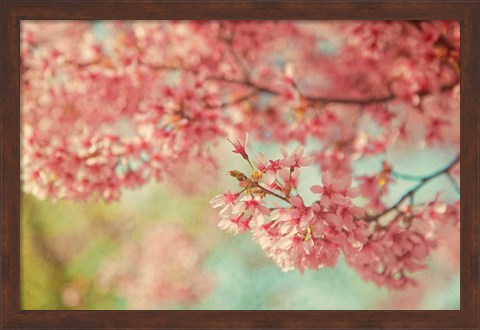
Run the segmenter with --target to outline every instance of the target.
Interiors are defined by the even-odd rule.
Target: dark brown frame
[[[99,1],[92,0],[74,1],[43,1],[3,0],[1,11],[1,117],[0,132],[1,144],[1,237],[2,241],[1,328],[215,328],[250,328],[254,327],[297,328],[408,328],[479,328],[478,254],[479,158],[479,7],[479,1],[373,1],[369,2],[349,1],[255,1],[251,0],[221,1]],[[461,278],[461,309],[457,311],[24,311],[20,310],[20,265],[19,248],[20,230],[19,226],[20,210],[20,135],[19,40],[20,20],[30,19],[253,19],[451,19],[461,21]]]

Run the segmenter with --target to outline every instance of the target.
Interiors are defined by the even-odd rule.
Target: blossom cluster
[[[322,172],[322,185],[313,185],[310,189],[318,198],[310,205],[306,205],[298,192],[298,175],[301,168],[311,166],[314,161],[313,157],[305,156],[303,147],[299,146],[291,154],[282,148],[282,157],[278,159],[268,159],[260,152],[256,157],[256,161],[252,161],[246,150],[248,135],[243,139],[233,141],[234,151],[250,164],[251,173],[247,174],[234,170],[228,173],[239,182],[240,191],[217,195],[210,202],[214,208],[220,208],[219,228],[235,235],[250,231],[254,239],[283,271],[313,269],[335,266],[341,251],[350,265],[366,280],[395,289],[402,288],[408,284],[416,284],[411,274],[425,267],[425,259],[436,245],[436,228],[448,221],[458,222],[455,206],[435,200],[425,205],[418,206],[402,203],[388,209],[380,202],[386,183],[390,181],[391,167],[385,163],[382,172],[376,176],[358,177],[359,187],[352,187],[352,179],[348,176],[332,176],[330,172]],[[368,198],[368,203],[358,207],[354,201],[359,195]]]
[[[24,191],[42,199],[65,199],[83,201],[97,198],[108,202],[119,200],[123,189],[134,189],[154,180],[173,179],[181,185],[195,185],[175,178],[185,176],[184,165],[194,163],[203,168],[217,168],[222,159],[215,154],[218,141],[247,132],[257,141],[283,144],[313,142],[315,150],[306,157],[301,146],[291,153],[283,149],[279,159],[268,159],[261,153],[252,160],[245,150],[246,140],[233,140],[235,150],[250,166],[252,173],[229,172],[239,182],[240,190],[217,196],[211,203],[220,209],[220,227],[236,234],[249,231],[264,250],[283,269],[314,269],[334,265],[340,253],[367,280],[394,288],[412,283],[411,272],[419,269],[436,243],[436,227],[444,220],[452,220],[459,226],[458,199],[446,202],[435,199],[420,205],[412,198],[424,184],[440,176],[445,176],[459,193],[459,157],[441,171],[425,178],[397,172],[394,165],[386,161],[379,172],[356,177],[352,163],[370,156],[384,157],[394,150],[414,150],[441,146],[459,152],[460,134],[460,98],[459,75],[460,27],[456,21],[341,21],[317,22],[275,21],[201,21],[39,22],[23,22],[21,31],[22,185]],[[311,191],[319,199],[308,206],[297,192],[301,168],[314,165],[322,172],[322,184],[312,184]],[[409,180],[417,184],[391,206],[386,205],[385,198],[396,180]]]
[[[219,139],[249,131],[256,139],[284,143],[296,141],[302,144],[308,139],[316,140],[320,147],[313,155],[324,171],[334,176],[351,176],[351,163],[360,157],[381,154],[398,144],[431,146],[441,143],[459,147],[459,24],[453,21],[296,22],[292,21],[145,21],[96,23],[80,22],[28,22],[22,23],[21,40],[22,78],[22,179],[24,190],[40,198],[82,200],[93,198],[115,201],[120,197],[122,189],[134,189],[154,179],[159,180],[174,174],[181,165],[192,160],[212,164],[218,161],[210,151]]]

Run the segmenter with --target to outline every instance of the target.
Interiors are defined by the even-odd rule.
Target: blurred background
[[[177,180],[149,184],[137,190],[124,192],[120,200],[109,204],[62,201],[55,202],[41,201],[27,194],[22,195],[21,222],[21,300],[23,309],[247,309],[459,309],[460,285],[459,278],[459,230],[447,227],[438,247],[428,258],[429,269],[415,274],[420,286],[396,292],[365,282],[340,258],[337,267],[312,271],[283,273],[263,252],[247,233],[233,237],[217,229],[218,213],[208,205],[211,197],[228,189],[236,190],[235,181],[224,174],[231,169],[243,169],[244,165],[239,156],[230,152],[231,146],[222,141],[219,153],[225,161],[218,175],[204,175],[198,180],[199,168],[186,168],[184,175]],[[409,152],[392,155],[400,169],[407,173],[422,175],[434,172],[450,161],[455,151],[439,149]],[[430,184],[418,195],[418,199],[430,197],[438,190],[454,199],[455,192],[445,178],[439,177]],[[310,196],[309,185],[321,180],[317,168],[306,168],[300,174],[300,194]],[[355,163],[355,173],[375,173],[381,166],[381,161],[377,156]],[[411,186],[412,182],[399,182],[393,186],[387,200],[393,202]],[[279,155],[278,145],[251,143],[258,147],[251,152],[260,151],[268,155]]]
[[[220,169],[214,170],[193,162],[179,166],[176,176],[168,176],[161,184],[153,181],[139,188],[131,190],[123,189],[120,200],[111,203],[40,199],[23,192],[21,199],[21,308],[29,310],[57,309],[90,310],[166,309],[288,310],[460,309],[459,228],[445,226],[440,234],[439,245],[428,258],[428,268],[415,274],[420,286],[397,291],[388,290],[363,281],[355,271],[348,267],[341,255],[336,267],[312,271],[283,273],[252,239],[249,232],[235,237],[218,229],[218,211],[211,208],[209,202],[212,197],[228,190],[239,191],[236,181],[225,174],[230,170],[244,170],[248,168],[239,155],[233,154],[231,145],[223,138],[215,149],[215,156],[221,160]],[[443,168],[455,158],[457,148],[442,146],[427,148],[423,145],[396,147],[379,156],[368,156],[353,162],[354,175],[374,174],[381,171],[383,160],[388,159],[398,172],[419,176],[427,176]],[[439,191],[446,202],[458,199],[458,193],[445,176],[440,176],[427,184],[415,197],[418,202],[430,200]],[[321,176],[317,166],[301,170],[299,191],[307,205],[315,200],[309,189],[311,185],[321,183]],[[247,148],[250,155],[261,152],[276,159],[280,157],[279,144],[252,140]],[[416,182],[397,180],[384,200],[388,206],[414,186]],[[333,36],[318,47],[326,54],[334,53],[337,39]],[[106,38],[105,29],[97,22],[91,26],[96,40]],[[365,114],[358,127],[372,126],[373,119]],[[307,140],[306,153],[318,150],[318,143]],[[297,144],[289,144],[286,149],[293,151]],[[328,35],[330,30],[326,29],[319,34]]]

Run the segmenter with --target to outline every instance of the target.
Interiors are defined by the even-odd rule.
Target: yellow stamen
[[[439,46],[434,49],[434,51],[435,55],[439,58],[445,58],[447,56],[448,52],[447,48],[440,46]]]
[[[295,108],[295,114],[296,120],[300,121],[304,116],[306,111],[306,107],[304,105],[300,105]]]
[[[257,170],[258,171],[253,171],[252,174],[252,179],[256,182],[258,182],[262,177],[262,172]]]
[[[49,177],[50,182],[54,182],[57,178],[57,177],[56,173],[52,172]]]
[[[310,225],[307,229],[307,231],[304,241],[308,241],[311,237],[311,230]]]
[[[379,187],[383,187],[386,183],[387,180],[386,179],[385,175],[381,175],[379,179],[378,178],[378,183]]]

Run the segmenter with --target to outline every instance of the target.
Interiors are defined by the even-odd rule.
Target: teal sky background
[[[352,310],[385,309],[382,302],[392,298],[392,292],[385,288],[378,288],[372,283],[365,283],[355,271],[350,269],[341,255],[336,268],[326,268],[315,271],[308,270],[302,275],[296,271],[284,273],[271,261],[265,257],[262,250],[251,238],[249,234],[243,234],[224,241],[218,245],[205,261],[205,267],[212,270],[218,275],[216,288],[204,301],[191,307],[195,309],[316,309],[334,310],[339,309]],[[447,166],[457,156],[454,149],[440,147],[432,149],[417,149],[404,154],[393,152],[386,155],[398,172],[419,176],[427,176]],[[430,268],[436,271],[428,271],[432,281],[446,281],[444,285],[426,293],[419,304],[419,309],[459,309],[460,297],[460,274],[447,278],[435,261],[429,256],[428,263]],[[430,199],[438,192],[442,192],[443,199],[447,201],[458,198],[458,194],[447,178],[442,176],[433,180],[418,192],[416,198],[419,202]],[[299,192],[304,199],[307,205],[316,199],[309,189],[310,185],[321,183],[321,174],[316,166],[301,169]],[[354,162],[354,173],[360,175],[379,172],[384,156],[373,156]],[[417,183],[410,181],[397,180],[392,186],[385,200],[387,204],[393,203]],[[252,155],[261,152],[275,159],[281,156],[278,144],[259,144],[252,141],[248,152]],[[313,151],[315,146],[307,144],[306,152]],[[286,148],[290,151],[297,145],[293,143]],[[224,148],[229,148],[228,142]]]
[[[283,273],[252,239],[250,233],[235,236],[223,234],[201,239],[211,240],[212,246],[203,263],[203,267],[211,272],[215,282],[213,290],[200,301],[190,305],[167,306],[161,308],[170,309],[284,310],[296,309],[339,310],[389,309],[395,299],[401,300],[414,291],[403,294],[365,282],[349,267],[341,255],[336,267],[312,271],[307,270],[303,275],[295,271]],[[385,156],[397,172],[419,176],[427,176],[447,166],[455,158],[457,151],[454,147],[439,146],[434,148],[389,151],[386,155],[367,157],[353,163],[354,175],[361,175],[378,172]],[[186,214],[184,196],[169,194],[165,183],[152,183],[138,190],[124,192],[121,201],[105,207],[110,216],[121,210],[147,218],[149,223],[157,216],[171,217],[173,223],[176,214]],[[447,272],[445,266],[441,261],[428,257],[429,270],[425,271],[432,283],[439,283],[425,292],[416,307],[420,309],[460,309],[460,272],[455,273]],[[223,176],[226,171],[234,169],[247,171],[248,167],[238,155],[232,155],[229,143],[225,140],[219,143],[219,155],[228,155],[223,158],[220,173],[222,190],[212,190],[210,195],[195,196],[191,198],[207,201],[212,197],[228,190],[236,191],[235,180]],[[423,187],[415,196],[416,202],[429,200],[440,190],[443,200],[450,201],[457,199],[459,195],[445,176],[440,176]],[[103,249],[94,250],[96,245],[91,245],[88,256],[90,269],[83,262],[72,261],[71,277],[85,270],[91,270],[91,278],[104,257],[115,253],[115,248],[109,240]],[[315,201],[315,197],[310,191],[310,186],[321,183],[321,174],[317,166],[301,169],[299,192],[307,205]],[[60,211],[51,213],[54,219],[37,219],[45,225],[53,228],[49,238],[65,230],[82,232],[84,224],[71,225],[71,219],[62,219]],[[278,144],[256,142],[251,139],[248,151],[252,155],[261,152],[275,159],[281,156]],[[386,204],[392,204],[417,182],[396,180],[385,199]],[[116,298],[91,304],[90,309],[118,309],[128,308],[126,302]],[[101,22],[95,22],[94,31],[97,39],[107,38],[107,31]],[[318,44],[319,51],[335,54],[335,47],[330,44]],[[170,199],[167,203],[161,204],[155,199],[166,191]],[[306,145],[306,153],[318,150],[318,144],[309,141]],[[285,147],[291,152],[298,144],[293,143]],[[203,226],[205,219],[199,219],[197,226]],[[144,223],[127,224],[133,226]],[[220,189],[220,185],[211,189]]]

